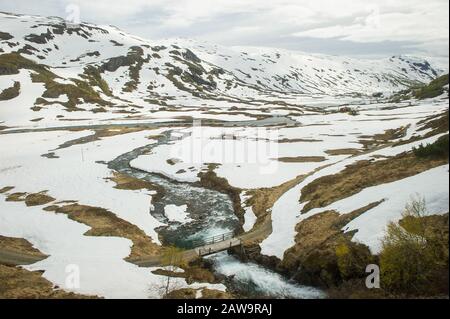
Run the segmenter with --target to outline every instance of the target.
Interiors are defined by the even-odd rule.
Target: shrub
[[[369,250],[366,246],[349,241],[347,242],[342,242],[336,247],[335,251],[337,260],[337,264],[341,278],[344,280],[347,280],[357,278],[361,278],[365,276],[365,270],[367,265],[372,263],[373,257]]]
[[[425,145],[421,144],[418,148],[413,147],[413,151],[416,156],[422,158],[449,158],[449,134],[441,137],[434,143]]]
[[[342,107],[339,110],[340,113],[348,113],[350,115],[354,116],[359,115],[359,113],[357,109],[355,108],[353,108],[346,106]]]
[[[444,91],[444,86],[449,84],[449,75],[447,74],[442,76],[441,76],[432,81],[427,85],[418,89],[413,93],[416,98],[419,99],[433,98],[443,94],[445,90]]]
[[[403,219],[398,223],[390,223],[387,228],[387,232],[382,242],[382,250],[380,254],[380,263],[382,287],[391,294],[401,294],[421,296],[432,296],[442,294],[448,294],[448,283],[443,285],[442,276],[448,273],[448,216],[428,216],[424,199],[417,198],[407,205],[403,214]]]

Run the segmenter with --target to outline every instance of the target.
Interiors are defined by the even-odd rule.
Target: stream
[[[160,136],[157,142],[125,153],[108,163],[109,168],[124,174],[149,182],[162,188],[164,196],[153,203],[153,208],[148,212],[156,219],[167,226],[156,228],[160,240],[163,245],[172,245],[186,249],[193,248],[194,241],[231,231],[237,232],[242,229],[238,218],[234,213],[233,204],[229,196],[217,191],[197,186],[191,183],[175,181],[159,174],[143,171],[130,166],[130,162],[140,156],[149,152],[154,148],[169,142],[171,131],[167,131]],[[260,297],[287,298],[319,298],[323,296],[320,290],[295,284],[278,274],[254,263],[245,263],[223,252],[207,257],[213,263],[214,271],[229,278],[226,283],[227,287],[243,296],[256,298]],[[169,220],[166,216],[164,208],[168,205],[174,205],[178,206],[187,205],[186,213],[190,220],[184,223]],[[265,124],[271,124],[274,122],[265,120]]]

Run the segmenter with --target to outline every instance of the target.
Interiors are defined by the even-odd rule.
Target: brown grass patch
[[[32,299],[43,298],[47,299],[52,298],[62,299],[95,298],[87,296],[70,293],[58,289],[54,289],[53,284],[42,277],[42,272],[37,271],[33,272],[21,268],[8,265],[4,265],[0,264],[0,299]],[[27,240],[20,238],[15,238],[0,236],[0,254],[3,252],[12,252],[29,256],[35,256],[42,259],[48,257],[34,247]]]
[[[282,157],[277,159],[278,161],[286,163],[298,163],[317,162],[321,162],[326,160],[326,158],[322,156],[299,156],[297,157]]]
[[[154,243],[151,238],[146,235],[140,228],[118,217],[113,213],[103,208],[81,205],[73,201],[60,201],[42,209],[45,211],[64,214],[68,215],[69,218],[91,227],[91,229],[84,234],[88,236],[107,236],[127,238],[133,242],[130,255],[125,260],[129,260],[134,258],[155,256],[160,254],[161,247]],[[55,199],[45,194],[45,192],[32,194],[22,193],[14,193],[7,196],[7,201],[20,201],[25,202],[28,206],[41,205],[45,202],[53,202]]]
[[[422,125],[421,126],[419,130],[425,130],[430,129],[433,131],[429,133],[426,135],[431,135],[430,136],[442,133],[448,132],[449,128],[449,112],[448,110],[440,114],[432,116],[425,119],[419,122],[418,125]]]
[[[376,134],[372,136],[362,135],[359,142],[363,145],[364,149],[368,150],[384,145],[388,144],[393,141],[402,138],[406,136],[407,131],[410,126],[403,126],[399,128],[386,130],[385,132],[380,134]]]
[[[302,180],[308,176],[302,175],[294,179],[272,188],[261,188],[247,191],[246,195],[250,196],[245,203],[246,206],[251,206],[254,213],[257,219],[251,232],[240,236],[246,245],[258,244],[264,240],[272,231],[271,210],[275,202],[286,192],[302,181]]]
[[[350,155],[356,155],[362,152],[360,151],[362,150],[351,148],[344,148],[342,149],[336,149],[326,150],[325,153],[331,156]]]
[[[204,288],[202,289],[183,288],[181,289],[175,290],[169,293],[168,295],[164,296],[164,299],[175,299],[179,300],[184,299],[196,299],[197,291],[201,291],[202,295],[199,299],[230,299],[234,297],[226,292]]]
[[[343,233],[341,229],[351,221],[371,209],[379,205],[382,202],[375,202],[349,213],[341,215],[334,211],[326,211],[312,216],[302,221],[296,225],[296,230],[295,245],[285,252],[283,260],[280,264],[281,269],[285,269],[301,283],[325,286],[331,286],[338,283],[342,278],[339,270],[336,252],[336,248],[343,244],[355,251],[360,257],[365,270],[365,258],[371,258],[369,249],[363,245],[351,242],[354,232]]]
[[[308,142],[323,142],[323,140],[315,139],[301,139],[303,138],[290,139],[284,138],[286,139],[282,139],[278,140],[278,143],[291,143]]]
[[[24,201],[26,196],[27,196],[27,193],[21,192],[15,192],[17,193],[8,194],[6,198],[6,201],[17,202]]]
[[[77,204],[70,204],[62,207],[57,206],[53,206],[54,213],[66,214],[71,219],[87,225],[92,228],[85,233],[86,236],[105,236],[120,237],[130,239],[133,243],[130,255],[126,258],[127,260],[144,256],[154,256],[159,254],[161,247],[152,242],[151,238],[146,235],[140,228],[118,217],[114,214],[106,209]]]
[[[25,197],[25,202],[27,206],[38,206],[47,204],[56,200],[52,197],[47,195],[46,192],[42,192],[40,193],[36,193],[30,194]]]
[[[112,177],[106,179],[113,181],[117,185],[113,187],[117,189],[128,190],[140,190],[145,189],[156,192],[156,194],[152,195],[154,201],[156,201],[164,196],[164,189],[161,187],[150,182],[144,180],[138,179],[128,175],[116,172],[114,172]]]
[[[0,250],[6,251],[12,251],[29,255],[33,255],[44,258],[47,255],[42,254],[39,250],[33,247],[31,243],[26,240],[22,238],[16,238],[1,236],[0,234]]]
[[[99,297],[82,295],[64,291],[59,289],[58,287],[54,287],[52,283],[42,277],[42,272],[36,271],[30,271],[20,268],[0,265],[0,299],[94,299]]]
[[[0,189],[0,193],[2,194],[10,191],[11,190],[15,188],[11,186],[6,186],[8,187],[4,187]]]
[[[314,208],[324,207],[332,203],[355,194],[359,192],[365,188],[395,181],[418,174],[422,172],[447,163],[447,159],[422,159],[418,158],[411,153],[405,153],[385,160],[371,161],[360,161],[352,165],[347,166],[343,171],[334,175],[330,175],[319,178],[306,186],[302,189],[300,201],[307,202],[302,212],[305,213]]]

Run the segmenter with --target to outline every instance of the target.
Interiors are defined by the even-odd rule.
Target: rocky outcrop
[[[49,28],[46,33],[36,34],[32,34],[25,36],[25,40],[39,44],[45,44],[51,40],[54,39],[54,35],[50,32]]]
[[[183,54],[183,57],[187,60],[195,63],[199,63],[202,61],[190,50],[188,49],[187,48]]]
[[[0,40],[4,41],[7,40],[13,39],[14,37],[10,34],[6,32],[1,32],[0,30]]]

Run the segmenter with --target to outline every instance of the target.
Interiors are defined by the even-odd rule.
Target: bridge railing
[[[198,248],[197,252],[199,256],[205,256],[209,255],[222,251],[230,249],[233,247],[240,245],[241,245],[242,242],[241,239],[237,239],[235,240],[230,240],[229,245],[225,246],[213,247],[215,246],[206,246]]]
[[[231,232],[225,233],[218,235],[199,240],[196,240],[192,242],[194,247],[198,247],[210,245],[228,240],[234,238],[236,232],[232,231]]]

